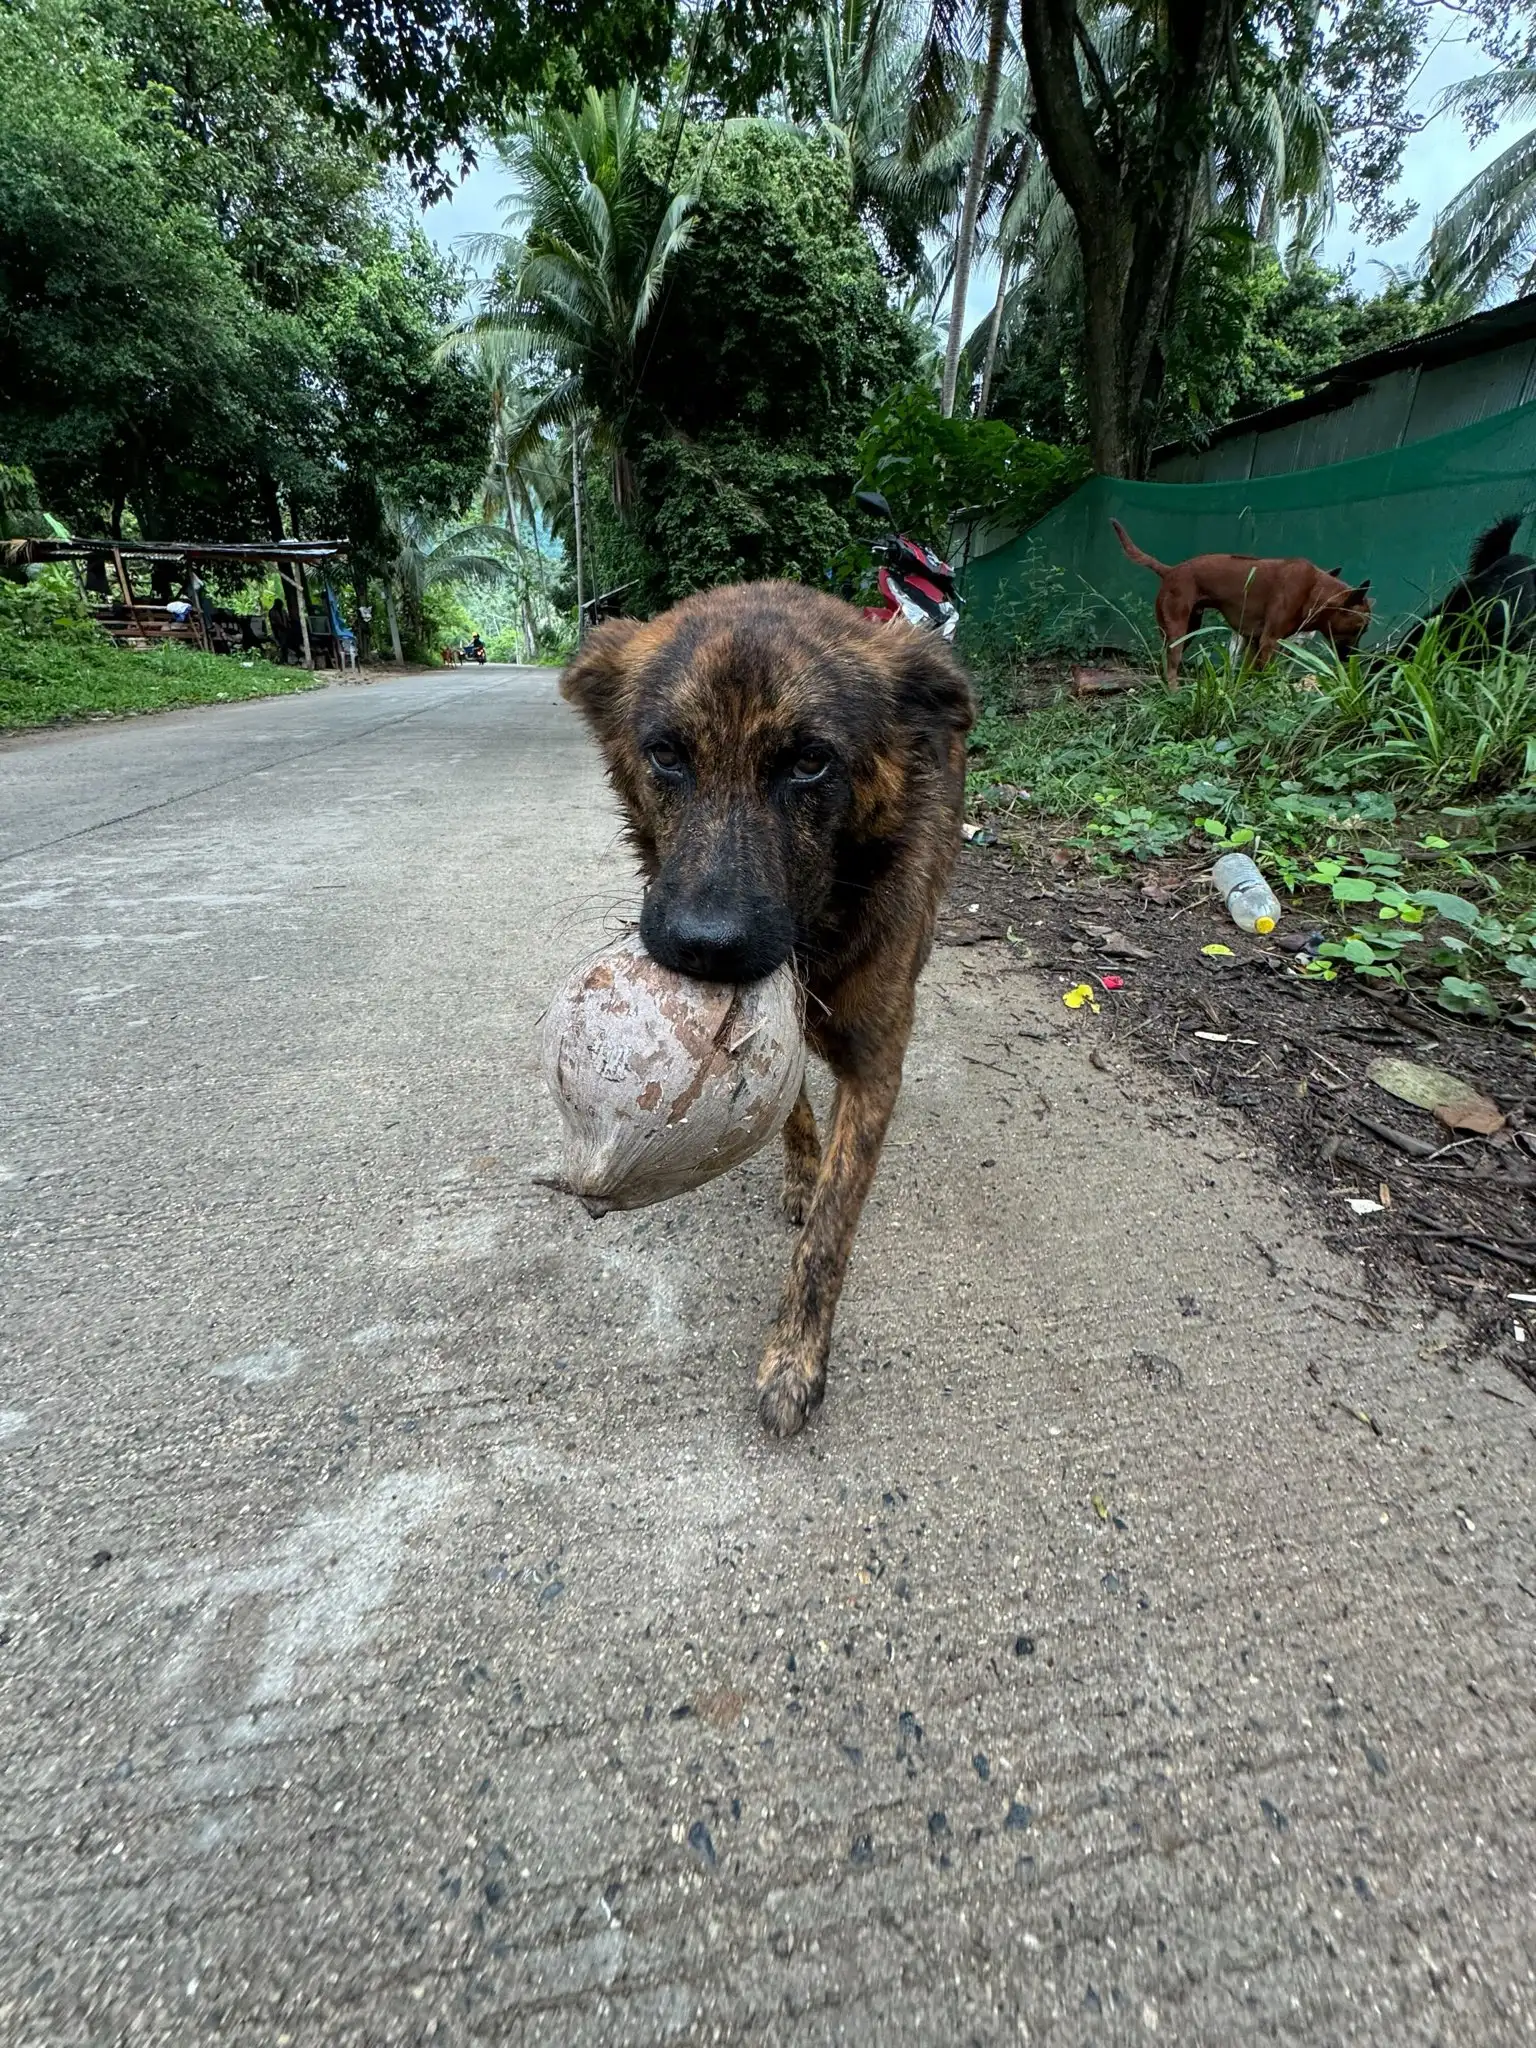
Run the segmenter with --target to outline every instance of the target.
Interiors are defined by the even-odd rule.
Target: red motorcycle
[[[871,544],[871,552],[879,565],[878,582],[882,603],[864,607],[864,616],[877,623],[890,624],[899,620],[921,629],[938,632],[947,642],[954,639],[960,614],[953,569],[931,549],[894,530],[894,515],[882,493],[859,490],[854,499],[862,509],[881,519],[889,530],[884,538]]]

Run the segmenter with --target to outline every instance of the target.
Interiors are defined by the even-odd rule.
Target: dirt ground
[[[1264,940],[1236,930],[1206,884],[1209,860],[1197,854],[1148,864],[1134,875],[1104,876],[1042,827],[1007,848],[965,848],[940,928],[940,945],[1006,950],[1051,977],[1063,994],[1087,984],[1094,994],[1074,1011],[1095,1063],[1111,1072],[1135,1060],[1160,1068],[1203,1101],[1239,1115],[1288,1176],[1314,1199],[1329,1246],[1361,1257],[1377,1292],[1427,1295],[1458,1309],[1478,1345],[1536,1386],[1536,1321],[1516,1297],[1536,1293],[1536,1062],[1515,1034],[1446,1015],[1415,995],[1350,978],[1324,985],[1296,975],[1292,948],[1310,929],[1299,919]],[[1493,1098],[1508,1120],[1493,1137],[1459,1134],[1373,1084],[1366,1068],[1384,1053],[1447,1068]],[[1375,1201],[1379,1208],[1357,1214],[1351,1200]]]

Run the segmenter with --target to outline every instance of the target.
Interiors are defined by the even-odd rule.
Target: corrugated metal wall
[[[1536,341],[1525,341],[1484,355],[1423,369],[1413,364],[1375,379],[1353,403],[1266,430],[1230,434],[1202,451],[1181,451],[1153,465],[1152,480],[1163,484],[1204,484],[1276,477],[1375,454],[1456,431],[1491,416],[1536,401]]]

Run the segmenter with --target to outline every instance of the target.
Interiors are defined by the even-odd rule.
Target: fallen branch
[[[1424,1140],[1399,1131],[1358,1111],[1351,1111],[1352,1119],[1383,1142],[1412,1158],[1420,1160],[1433,1159],[1442,1148]]]

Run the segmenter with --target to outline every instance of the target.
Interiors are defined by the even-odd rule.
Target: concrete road
[[[554,1119],[535,1079],[534,1026],[552,986],[637,900],[592,753],[546,674],[487,670],[92,728],[0,749],[0,1257],[0,2039],[8,2045],[760,2042],[1514,2044],[1536,2034],[1536,1402],[1507,1372],[1460,1357],[1454,1323],[1381,1313],[1233,1127],[1143,1073],[1090,1067],[1091,1026],[1001,946],[939,952],[926,980],[902,1108],[857,1248],[824,1410],[791,1445],[759,1435],[750,1376],[787,1253],[768,1155],[681,1203],[599,1223],[531,1182],[553,1157]]]

